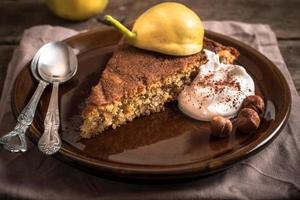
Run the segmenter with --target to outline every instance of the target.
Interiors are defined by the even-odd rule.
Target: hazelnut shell
[[[254,110],[259,114],[262,114],[263,113],[265,109],[265,105],[264,101],[261,96],[256,95],[253,95],[246,97],[243,102],[242,108],[250,108]]]
[[[260,123],[260,118],[258,114],[255,110],[248,108],[243,108],[239,113],[237,119],[237,127],[240,131],[244,133],[248,133],[253,131],[257,129],[259,127]]]
[[[213,136],[221,138],[229,136],[232,131],[232,122],[228,119],[221,116],[215,116],[217,117],[213,117],[210,124],[211,128],[211,132]]]

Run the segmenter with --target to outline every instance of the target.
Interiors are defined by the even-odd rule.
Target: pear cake
[[[117,47],[102,73],[98,84],[92,88],[91,94],[87,100],[86,105],[82,113],[83,121],[81,128],[81,138],[90,138],[102,132],[110,127],[114,129],[121,125],[133,120],[136,117],[148,115],[152,113],[163,111],[165,103],[176,100],[177,96],[183,89],[185,85],[189,85],[198,72],[200,67],[208,61],[203,51],[189,56],[173,56],[140,49],[124,43]],[[221,62],[228,64],[233,62],[239,55],[238,51],[234,48],[224,46],[205,37],[203,47],[218,54]]]

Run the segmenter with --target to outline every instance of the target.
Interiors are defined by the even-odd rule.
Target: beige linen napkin
[[[296,197],[300,197],[300,137],[299,133],[300,127],[298,120],[300,116],[300,100],[290,75],[280,53],[275,35],[268,25],[250,24],[228,21],[210,21],[205,23],[206,29],[222,33],[236,38],[252,46],[264,54],[277,65],[288,81],[292,94],[292,111],[287,124],[280,135],[264,150],[250,158],[235,165],[226,171],[194,181],[179,184],[159,185],[139,185],[115,182],[91,175],[71,167],[53,158],[42,155],[35,146],[31,145],[29,150],[22,154],[12,154],[0,149],[0,197],[11,197],[35,199],[141,199],[190,199],[213,198],[222,199],[226,198],[243,199],[278,199]],[[44,26],[38,26],[26,30],[21,40],[20,47],[16,49],[9,65],[0,104],[0,133],[4,134],[14,126],[15,122],[10,109],[10,92],[13,81],[20,70],[29,61],[40,46],[46,42],[63,39],[78,33],[73,30],[60,27]]]

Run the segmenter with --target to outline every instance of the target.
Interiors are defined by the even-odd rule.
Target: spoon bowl
[[[62,42],[53,42],[49,43],[42,48],[37,61],[37,69],[39,74],[42,79],[50,83],[57,82],[62,83],[67,81],[73,77],[76,73],[77,69],[77,58],[74,52],[71,47],[66,44]]]

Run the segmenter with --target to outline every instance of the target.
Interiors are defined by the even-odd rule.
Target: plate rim
[[[201,176],[217,172],[245,159],[254,154],[257,153],[269,144],[277,137],[285,125],[289,116],[291,109],[291,105],[292,99],[290,89],[286,80],[277,66],[265,56],[250,46],[238,40],[222,34],[206,30],[205,35],[210,39],[219,38],[226,41],[227,45],[233,44],[239,49],[243,49],[272,66],[272,69],[281,83],[283,83],[285,101],[288,103],[285,104],[285,112],[282,112],[281,120],[278,125],[271,130],[269,130],[269,134],[267,134],[257,142],[246,145],[232,153],[221,156],[213,159],[209,161],[192,163],[162,167],[162,166],[157,167],[146,165],[129,164],[113,162],[102,161],[73,152],[66,148],[69,145],[64,142],[60,151],[53,156],[78,168],[86,167],[89,169],[83,169],[95,174],[103,176],[106,171],[110,173],[109,177],[116,177],[143,180],[162,180],[181,179],[198,176]],[[101,32],[110,31],[114,31],[114,29],[109,27],[98,28],[84,32],[63,40],[65,42],[70,44],[73,41],[93,35]],[[14,116],[17,117],[20,112],[16,104],[16,97],[15,93],[20,75],[26,68],[25,66],[17,76],[14,82],[11,98],[11,104]],[[36,145],[39,137],[38,130],[35,124],[35,119],[27,135],[32,142]],[[204,168],[200,166],[209,163],[210,168]],[[132,177],[132,175],[137,175],[136,177]]]

